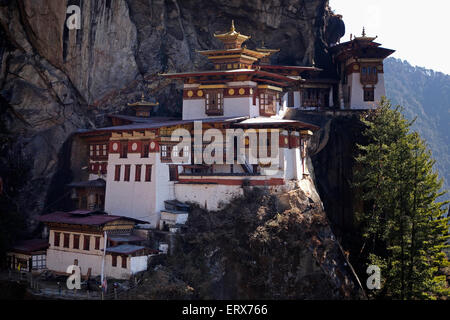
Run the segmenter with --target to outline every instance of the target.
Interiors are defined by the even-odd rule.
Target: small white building
[[[329,49],[332,54],[335,61],[338,66],[340,79],[339,82],[339,99],[341,102],[341,108],[346,109],[371,109],[375,108],[385,94],[384,74],[383,63],[384,59],[396,51],[384,48],[380,44],[374,41],[377,37],[367,37],[363,29],[362,36],[354,38],[347,42],[341,43]]]
[[[146,270],[148,255],[156,252],[139,244],[145,239],[133,235],[133,229],[137,223],[143,224],[147,222],[125,217],[109,215],[102,212],[88,211],[83,212],[79,210],[74,212],[56,212],[38,217],[38,219],[46,224],[49,231],[48,248],[46,254],[46,269],[65,275],[70,264],[80,266],[82,277],[101,275],[105,244],[105,232],[107,237],[104,274],[107,278],[128,279],[135,273]]]

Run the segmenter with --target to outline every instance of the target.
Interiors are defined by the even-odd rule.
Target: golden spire
[[[159,104],[159,102],[150,102],[145,100],[145,97],[143,92],[141,95],[141,100],[133,103],[128,103],[128,106],[158,106]]]
[[[241,48],[242,43],[250,38],[250,36],[243,35],[236,31],[234,23],[234,20],[232,20],[231,27],[230,31],[226,33],[222,34],[214,34],[214,37],[217,38],[224,43],[226,49],[232,49]]]

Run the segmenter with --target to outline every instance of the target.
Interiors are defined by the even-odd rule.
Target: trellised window
[[[208,115],[223,115],[223,90],[207,90],[205,93],[205,113]]]
[[[261,91],[259,95],[260,115],[275,115],[276,111],[276,103],[277,99],[275,94],[267,91]]]
[[[376,66],[372,65],[364,65],[361,67],[360,80],[362,84],[376,84],[378,81],[378,71]]]
[[[167,144],[163,145],[161,145],[161,162],[171,162],[171,156],[173,145]]]

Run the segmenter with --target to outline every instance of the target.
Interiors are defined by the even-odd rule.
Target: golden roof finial
[[[128,103],[128,106],[158,106],[159,104],[159,102],[153,102],[147,101],[146,102],[144,93],[141,93],[141,100],[133,103]]]
[[[229,32],[222,34],[214,34],[214,37],[218,39],[224,43],[226,49],[228,49],[241,48],[241,44],[250,38],[250,36],[247,36],[243,35],[236,31],[234,23],[234,20],[232,20],[231,29]]]

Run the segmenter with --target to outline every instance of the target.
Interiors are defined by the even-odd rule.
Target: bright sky
[[[393,56],[407,61],[411,64],[450,74],[450,0],[445,0],[329,0],[331,8],[338,14],[342,14],[346,27],[346,33],[340,42],[348,41],[351,34],[360,36],[364,25],[367,36],[378,36],[377,41],[384,47],[396,50]]]

